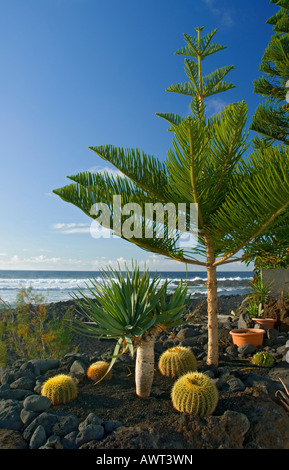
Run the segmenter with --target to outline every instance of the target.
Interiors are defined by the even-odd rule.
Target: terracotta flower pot
[[[270,318],[252,318],[253,321],[258,324],[266,331],[270,328],[274,328],[275,322],[276,324],[276,319]]]
[[[240,346],[246,344],[251,344],[255,346],[258,346],[263,344],[263,339],[265,332],[265,330],[261,329],[247,328],[243,328],[245,329],[239,329],[231,330],[230,333],[232,337],[233,343],[239,347]]]

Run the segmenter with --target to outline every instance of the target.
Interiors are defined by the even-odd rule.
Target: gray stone
[[[48,411],[44,411],[35,418],[25,429],[23,435],[24,439],[28,440],[29,442],[35,430],[39,425],[42,425],[46,431],[47,436],[53,434],[53,427],[59,419],[57,415]]]
[[[244,391],[246,387],[246,386],[239,378],[235,377],[231,377],[227,382],[229,386],[229,390],[232,392]]]
[[[35,377],[40,375],[40,370],[37,365],[37,364],[30,361],[27,362],[21,365],[20,370],[22,372],[28,372],[28,371],[35,376]]]
[[[230,375],[230,372],[227,367],[219,367],[218,371],[220,378],[224,381],[226,381]]]
[[[22,403],[18,401],[9,399],[10,400],[4,400],[0,401],[0,429],[18,430],[22,430],[23,426],[22,419],[21,421],[20,414],[23,407]]]
[[[102,439],[104,435],[104,429],[102,425],[88,424],[81,432],[80,430],[78,434],[75,441],[78,447],[85,443],[90,442],[88,441],[93,441]]]
[[[286,341],[287,342],[285,337],[281,336],[279,336],[275,338],[272,342],[272,346],[274,347],[278,346],[285,345]]]
[[[118,421],[110,420],[107,420],[103,421],[102,425],[104,428],[106,434],[110,434],[114,431],[119,427],[123,426],[122,422]]]
[[[225,424],[226,429],[228,434],[232,439],[234,435],[234,434],[239,437],[239,436],[244,438],[244,437],[250,428],[250,422],[248,418],[245,414],[230,410],[226,410],[221,419]]]
[[[0,376],[1,384],[10,384],[16,380],[16,378],[15,371],[9,367],[3,366],[5,367],[1,367],[1,371]]]
[[[182,346],[187,347],[191,347],[191,348],[197,345],[197,336],[193,336],[195,337],[190,337],[183,340],[181,344]]]
[[[74,431],[64,436],[64,438],[62,440],[62,444],[64,449],[77,449],[76,440],[76,438],[79,433],[78,431]]]
[[[102,422],[102,420],[97,416],[93,413],[89,413],[85,420],[84,420],[79,424],[78,429],[79,431],[83,431],[88,425],[92,424],[96,425],[100,425]]]
[[[51,435],[46,442],[44,448],[55,449],[63,449],[64,447],[61,441],[61,440],[60,436],[56,435]]]
[[[213,379],[215,378],[215,374],[213,370],[207,369],[209,370],[205,370],[204,373],[206,375]]]
[[[270,328],[268,329],[266,334],[268,339],[270,340],[274,340],[275,339],[279,336],[279,331],[274,328]]]
[[[77,378],[79,381],[83,380],[86,375],[87,370],[87,366],[81,361],[79,360],[75,360],[71,366],[70,369],[70,374]]]
[[[44,396],[40,396],[34,394],[29,396],[24,400],[23,405],[26,410],[32,411],[39,412],[43,411],[47,409],[51,406],[51,402],[49,398]]]
[[[0,399],[5,399],[3,400],[9,399],[22,401],[23,400],[32,393],[32,392],[28,390],[16,389],[12,389],[8,388],[10,389],[5,390],[2,392],[0,392]]]
[[[229,357],[234,358],[238,356],[238,349],[236,345],[234,344],[231,345],[226,348],[225,349],[225,355],[226,353]]]
[[[41,394],[41,391],[44,383],[46,379],[42,376],[43,377],[38,377],[35,383],[35,386],[33,390],[36,394]]]
[[[181,328],[177,335],[177,339],[180,341],[182,341],[185,339],[197,336],[199,333],[200,332],[195,329],[197,328],[191,327]]]
[[[21,411],[20,416],[21,420],[25,426],[27,426],[37,417],[39,413],[33,411],[29,411],[23,408]]]
[[[42,374],[48,371],[48,370],[58,368],[59,366],[60,361],[55,359],[34,359],[30,361],[35,367],[37,367],[40,372],[40,374]]]
[[[197,344],[203,346],[207,344],[208,342],[208,337],[207,333],[206,333],[196,336]]]
[[[240,329],[247,328],[251,328],[253,325],[253,323],[248,313],[246,312],[242,313],[241,313],[238,319],[238,321],[237,328]]]
[[[25,377],[25,376],[19,378],[10,384],[10,388],[13,389],[19,389],[33,391],[35,384],[35,379],[29,378],[31,377]]]
[[[283,357],[286,353],[286,349],[284,345],[282,345],[276,348],[276,357],[279,358],[283,358]]]
[[[32,435],[30,440],[29,447],[31,449],[37,449],[41,447],[46,441],[47,438],[45,430],[43,426],[41,425],[39,425],[35,430]]]
[[[73,431],[77,430],[79,425],[79,418],[76,416],[72,414],[63,414],[58,416],[58,421],[53,425],[52,429],[53,433],[58,435],[62,437],[68,434]]]
[[[10,386],[7,382],[6,384],[0,385],[0,393],[5,391],[10,390]]]
[[[254,345],[250,344],[245,344],[238,347],[238,353],[240,353],[242,355],[250,355],[255,352],[257,348]]]

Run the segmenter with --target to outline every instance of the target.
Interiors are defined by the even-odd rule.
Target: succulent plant
[[[205,374],[200,372],[188,372],[188,373],[180,377],[175,383],[172,389],[171,397],[174,408],[178,411],[195,415],[201,417],[210,416],[214,411],[217,405],[219,396],[217,388],[211,378]]]
[[[271,367],[274,365],[275,361],[275,359],[273,355],[268,352],[257,352],[252,358],[251,362],[255,365],[263,367]]]
[[[108,370],[110,365],[105,361],[96,361],[90,365],[87,371],[87,377],[96,382],[102,379],[106,373],[108,374],[104,377],[107,379],[111,378],[112,374],[111,370],[107,373]]]
[[[78,393],[77,386],[75,380],[71,376],[63,374],[59,374],[50,378],[44,383],[41,391],[41,395],[48,397],[53,405],[64,404],[71,401],[76,398]]]
[[[174,378],[178,378],[188,372],[197,370],[197,362],[194,353],[190,349],[186,347],[179,346],[177,347],[169,348],[160,356],[158,366],[161,373],[163,375]]]

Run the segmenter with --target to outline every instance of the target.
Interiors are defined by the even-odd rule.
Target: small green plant
[[[8,352],[26,361],[37,358],[53,358],[58,359],[67,353],[70,347],[72,335],[72,316],[68,310],[60,320],[56,318],[55,312],[49,313],[43,297],[34,294],[32,288],[27,289],[21,288],[18,292],[15,307],[12,308],[9,304],[3,301],[1,303],[0,330],[0,363],[5,364],[8,356]]]
[[[248,295],[248,304],[246,308],[250,318],[262,318],[264,313],[264,308],[267,301],[268,301],[271,290],[271,283],[263,283],[262,279],[260,274],[251,282],[250,291]]]
[[[201,417],[210,416],[214,411],[218,402],[218,391],[216,386],[209,376],[200,372],[188,372],[188,373],[180,377],[175,383],[172,389],[172,393],[171,395],[174,408],[178,411],[195,415]]]
[[[110,370],[108,371],[110,364],[105,361],[97,361],[90,365],[87,371],[87,377],[95,382],[96,382],[100,381],[105,375],[105,379],[109,379],[112,375],[112,371]]]
[[[261,304],[263,308],[269,297],[272,287],[272,283],[266,282],[268,283],[263,283],[263,281],[261,275],[258,275],[251,283],[249,296],[257,305]]]
[[[177,378],[181,376],[190,371],[195,371],[197,368],[197,362],[195,356],[191,350],[186,347],[179,346],[177,347],[169,348],[160,356],[158,366],[160,371],[162,375],[173,378]]]
[[[251,362],[255,365],[262,367],[273,367],[275,360],[274,356],[268,352],[264,352],[266,351],[262,352],[257,352],[252,358]]]
[[[248,300],[248,304],[246,307],[246,309],[248,313],[250,318],[262,318],[264,310],[262,307],[262,303],[256,304],[253,300],[249,298]]]
[[[71,376],[63,374],[59,374],[49,379],[44,383],[41,391],[41,395],[49,398],[53,406],[54,405],[64,404],[73,400],[77,397],[78,393],[77,386],[75,380]]]

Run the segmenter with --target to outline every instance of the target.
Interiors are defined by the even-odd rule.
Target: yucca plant
[[[222,50],[223,46],[212,43],[216,30],[202,37],[202,28],[196,28],[197,36],[184,35],[186,45],[176,53],[185,57],[185,72],[189,81],[168,87],[168,91],[188,96],[191,100],[191,115],[184,117],[170,113],[159,113],[169,124],[173,139],[173,146],[168,152],[167,160],[163,162],[137,149],[124,149],[110,145],[90,147],[98,156],[115,166],[126,178],[97,173],[82,173],[69,177],[74,183],[53,191],[63,199],[75,205],[99,222],[99,213],[91,210],[95,203],[102,201],[107,204],[110,212],[110,219],[106,226],[123,238],[144,249],[187,264],[201,266],[207,270],[208,334],[208,364],[218,365],[218,331],[217,268],[233,262],[246,260],[246,256],[256,257],[260,244],[260,236],[273,233],[278,224],[289,225],[289,146],[255,149],[246,158],[244,154],[250,145],[245,127],[247,116],[247,106],[244,101],[229,104],[218,114],[207,118],[205,101],[212,96],[231,89],[233,85],[223,80],[234,66],[222,67],[207,76],[203,76],[203,62],[208,56]],[[158,236],[159,225],[156,220],[146,220],[146,203],[184,204],[186,209],[187,231],[195,231],[198,243],[185,246],[179,246],[179,236],[171,237],[165,226],[163,238]],[[146,237],[145,233],[129,236],[113,225],[120,209],[114,207],[114,195],[121,195],[121,204],[136,202],[142,209],[141,217],[143,229],[151,222],[155,231],[152,237]],[[191,203],[198,205],[198,226],[192,228],[189,223]],[[283,230],[278,244],[288,247],[288,230]],[[122,224],[129,220],[127,214],[122,214]]]
[[[119,355],[128,350],[133,357],[136,349],[136,363],[135,372],[136,394],[141,397],[149,397],[154,375],[154,346],[157,335],[164,329],[182,324],[186,322],[184,318],[188,298],[187,293],[187,285],[181,281],[173,293],[169,295],[168,288],[169,284],[167,280],[160,286],[161,277],[156,275],[152,276],[148,269],[141,273],[138,266],[133,264],[131,273],[127,266],[124,273],[109,266],[101,272],[101,281],[92,280],[86,285],[91,295],[86,295],[81,289],[74,297],[81,310],[88,318],[89,322],[77,321],[76,328],[79,332],[90,335],[95,335],[105,338],[115,338],[117,341],[112,359],[106,374],[110,371]]]

